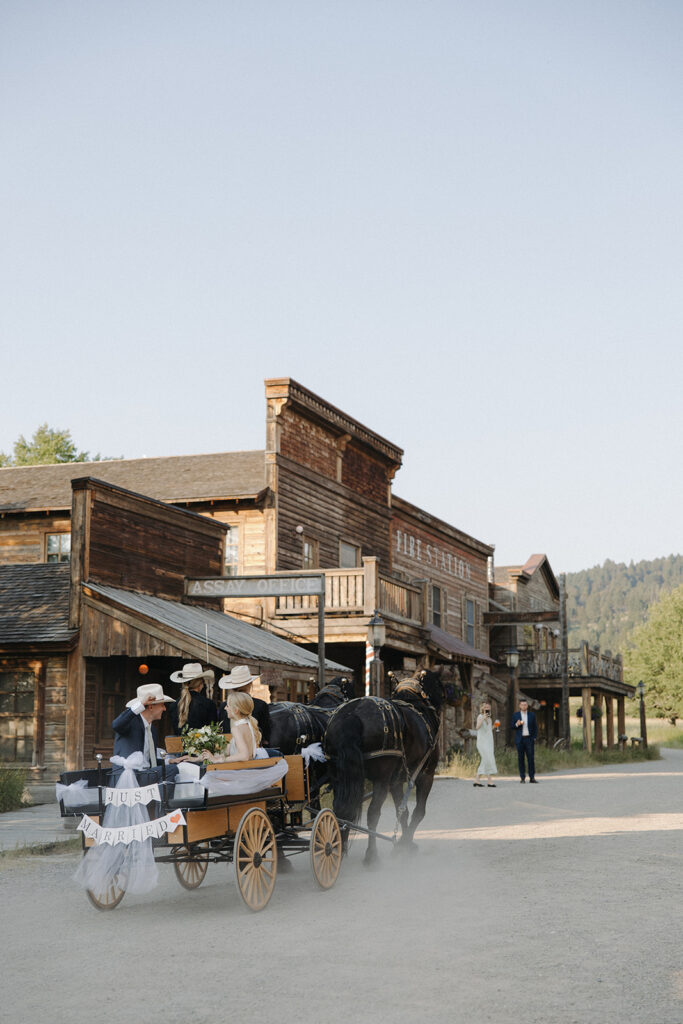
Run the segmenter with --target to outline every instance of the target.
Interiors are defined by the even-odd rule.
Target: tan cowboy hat
[[[260,677],[252,674],[248,666],[244,665],[239,665],[234,667],[230,673],[221,677],[218,682],[219,687],[226,690],[237,689],[243,688],[253,682],[257,681]]]
[[[212,669],[204,670],[200,663],[189,663],[184,665],[180,671],[175,672],[170,675],[170,680],[180,684],[189,682],[200,679],[207,679],[215,677]]]
[[[137,687],[137,700],[144,702],[150,696],[154,697],[153,703],[170,702],[174,703],[175,699],[168,696],[163,693],[162,685],[156,684],[145,684]],[[129,707],[134,703],[134,700],[128,702],[126,706]]]

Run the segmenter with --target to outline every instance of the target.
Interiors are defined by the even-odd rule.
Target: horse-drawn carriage
[[[224,793],[214,791],[222,787],[196,781],[167,781],[164,768],[135,771],[135,782],[144,794],[160,797],[149,804],[149,825],[131,826],[141,828],[142,842],[151,844],[155,864],[172,864],[179,883],[186,889],[196,889],[206,876],[209,863],[234,863],[237,890],[250,911],[263,910],[274,892],[279,860],[307,852],[316,883],[326,890],[337,880],[342,858],[342,841],[338,821],[330,809],[316,810],[310,806],[309,769],[301,754],[281,758],[266,758],[253,761],[209,765],[206,771],[230,782],[232,772],[262,773],[268,782],[247,795],[237,793],[226,783]],[[97,769],[63,773],[60,806],[62,816],[83,815],[80,827],[85,857],[98,842],[126,841],[125,829],[107,828],[107,807],[121,798],[101,764]],[[126,893],[125,867],[112,877],[111,871],[94,889],[85,890],[92,904],[103,911],[116,908]],[[285,761],[288,768],[276,781],[266,771]]]

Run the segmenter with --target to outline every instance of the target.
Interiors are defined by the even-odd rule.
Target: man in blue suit
[[[113,756],[127,757],[137,751],[143,752],[146,767],[157,767],[157,749],[158,737],[154,723],[161,718],[167,703],[174,703],[173,699],[165,695],[160,684],[145,684],[137,688],[137,697],[127,703],[126,708],[111,724],[115,734]]]
[[[519,711],[515,712],[512,720],[512,724],[518,755],[518,763],[521,783],[525,783],[525,756],[528,769],[530,783],[536,783],[535,774],[534,745],[537,734],[537,724],[534,712],[528,710],[528,701],[522,698],[519,702]]]

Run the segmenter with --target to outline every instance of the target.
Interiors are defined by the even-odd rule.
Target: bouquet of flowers
[[[185,726],[181,733],[181,737],[184,753],[193,756],[199,756],[206,751],[213,754],[225,751],[227,747],[227,738],[220,730],[219,724],[212,724],[195,729]]]

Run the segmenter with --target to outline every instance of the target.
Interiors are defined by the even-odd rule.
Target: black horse
[[[367,814],[367,828],[375,831],[387,793],[391,792],[401,827],[400,848],[414,847],[413,837],[416,827],[423,819],[438,760],[437,738],[440,721],[440,710],[447,697],[446,689],[437,672],[423,671],[397,684],[391,700],[375,697],[363,697],[349,702],[335,710],[325,734],[324,743],[334,795],[333,809],[338,818],[355,823],[361,817],[365,778],[373,783],[373,791]],[[415,779],[416,804],[409,822],[407,807],[403,805],[404,783]],[[370,835],[364,862],[371,863],[377,858],[376,837]],[[348,829],[343,829],[345,847],[348,839]]]
[[[269,705],[270,731],[270,747],[279,749],[283,754],[292,754],[299,753],[303,747],[322,740],[330,718],[336,708],[354,697],[353,682],[346,677],[336,677],[317,693],[312,703],[307,705],[295,702],[275,702]]]

